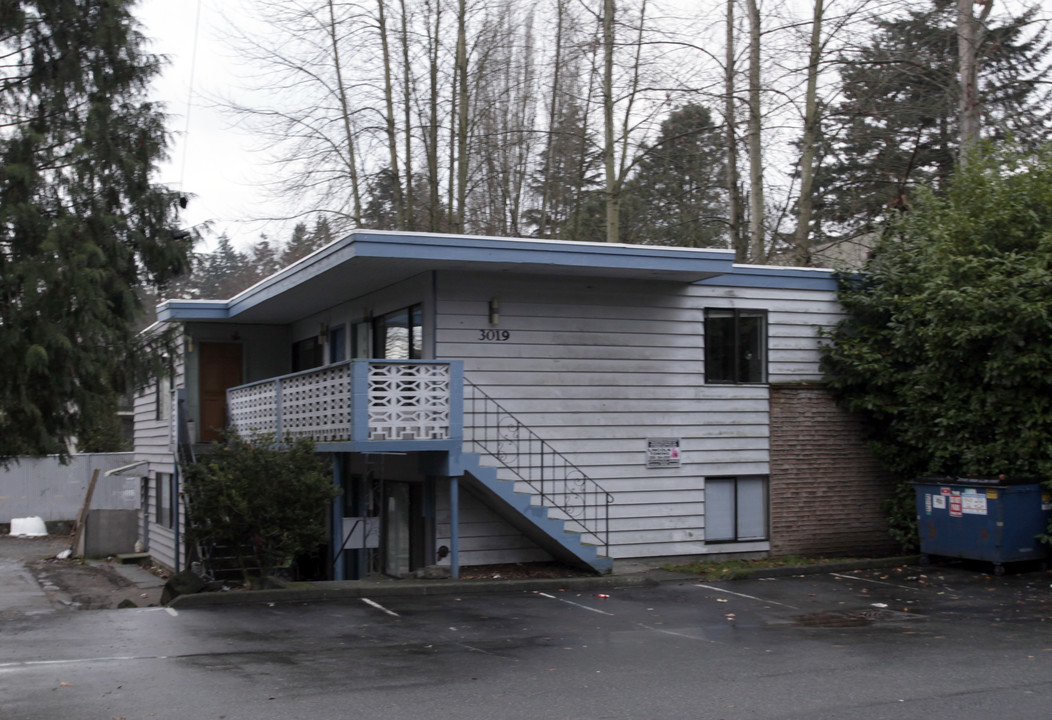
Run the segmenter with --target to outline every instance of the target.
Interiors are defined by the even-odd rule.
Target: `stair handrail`
[[[609,551],[609,507],[614,497],[565,456],[479,387],[465,378],[464,437],[483,453],[495,459],[519,480],[527,484],[544,506],[553,508],[567,516],[568,522],[577,524],[584,535],[592,536],[605,551]]]

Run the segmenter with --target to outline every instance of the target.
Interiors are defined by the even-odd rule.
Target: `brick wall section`
[[[880,556],[897,552],[897,545],[888,534],[881,502],[890,495],[896,481],[895,477],[882,469],[865,445],[860,419],[837,406],[828,390],[820,386],[794,386],[770,387],[770,529],[772,554]]]

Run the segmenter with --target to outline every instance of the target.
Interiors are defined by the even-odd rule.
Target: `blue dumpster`
[[[924,555],[967,559],[994,563],[995,574],[1004,574],[1004,563],[1048,559],[1050,547],[1039,540],[1037,536],[1047,532],[1052,511],[1052,491],[1033,479],[975,478],[920,478],[914,481],[921,551]]]

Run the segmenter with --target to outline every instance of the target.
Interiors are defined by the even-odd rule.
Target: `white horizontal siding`
[[[754,308],[768,311],[768,368],[771,382],[819,379],[819,326],[833,325],[840,315],[832,293],[777,289],[727,288],[670,283],[577,278],[442,273],[437,280],[436,357],[465,359],[466,377],[616,497],[611,510],[611,554],[616,557],[649,556],[725,551],[739,546],[704,545],[704,477],[741,474],[766,475],[769,471],[768,388],[764,385],[707,385],[704,381],[704,312],[706,308]],[[647,437],[680,437],[683,460],[680,468],[653,470],[645,468]],[[489,325],[489,299],[498,300],[500,316],[498,324]]]
[[[462,489],[459,495],[459,563],[464,566],[501,563],[550,561],[552,557],[470,493]],[[450,511],[448,485],[436,494],[436,547],[450,544]],[[442,564],[449,564],[448,557]]]
[[[148,551],[154,560],[171,568],[176,566],[175,534],[173,528],[165,528],[156,522],[157,514],[156,479],[157,473],[174,473],[176,460],[171,447],[172,420],[160,420],[156,419],[157,383],[153,381],[134,397],[134,453],[136,461],[146,460],[148,464],[142,474],[147,475],[149,485],[147,514],[148,530],[146,536],[138,538],[147,544]],[[172,383],[174,388],[183,387],[185,381],[184,366],[180,359],[175,365],[175,376]],[[141,517],[139,526],[141,534],[143,525]],[[172,414],[176,411],[173,403]]]

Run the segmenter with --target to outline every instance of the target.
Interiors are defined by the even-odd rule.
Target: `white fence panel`
[[[83,503],[94,469],[99,468],[100,475],[91,504],[91,509],[140,509],[140,480],[138,474],[105,476],[104,472],[133,463],[134,453],[74,454],[66,465],[61,464],[57,456],[37,458],[23,458],[0,471],[0,523],[9,523],[12,518],[38,516],[47,521],[69,521],[75,519]]]

